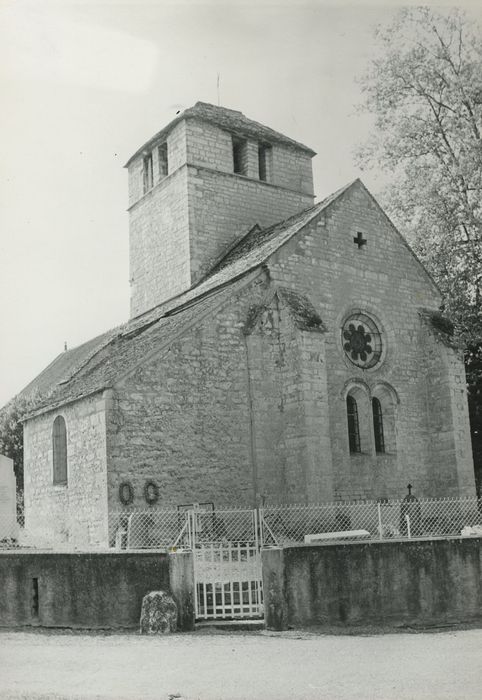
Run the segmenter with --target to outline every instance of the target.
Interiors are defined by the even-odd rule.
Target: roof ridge
[[[113,332],[118,328],[123,326],[119,325],[81,343],[60,353],[53,358],[51,362],[24,387],[15,396],[27,395],[32,391],[40,391],[38,388],[38,379],[53,368],[56,363],[63,358],[68,358],[70,354],[73,356],[77,353],[85,346],[95,344],[90,353],[86,356],[86,359],[79,359],[73,368],[66,367],[66,372],[60,381],[57,381],[56,386],[69,381],[75,374],[79,372],[86,363],[100,350],[108,343]],[[94,342],[100,339],[104,336],[110,336],[103,344],[99,345]]]
[[[107,331],[99,336],[98,337],[106,336],[105,341],[99,345],[95,345],[91,352],[76,365],[67,377],[61,381],[60,381],[58,385],[65,384],[71,381],[75,376],[81,372],[90,361],[96,355],[108,346],[120,333],[113,333],[121,326],[117,326],[112,329]],[[93,342],[95,338],[85,344]]]
[[[234,110],[234,109],[219,105],[216,105],[212,103],[201,101],[203,100],[198,100],[193,106],[192,108],[195,108],[199,106],[205,106],[213,109],[240,115],[245,116],[241,110]]]

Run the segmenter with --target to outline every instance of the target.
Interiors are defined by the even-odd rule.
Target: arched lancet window
[[[357,403],[354,397],[348,394],[346,401],[347,405],[348,435],[349,437],[349,447],[350,453],[361,453],[359,424]]]
[[[61,416],[57,416],[54,421],[52,438],[53,444],[53,484],[67,484],[67,445],[66,426],[64,418]]]
[[[374,436],[374,445],[377,454],[382,454],[393,455],[397,453],[397,433],[396,429],[397,415],[398,397],[395,389],[385,382],[376,385],[373,389],[372,398],[373,432]]]
[[[373,423],[374,429],[375,447],[376,453],[385,453],[385,445],[383,423],[383,418],[382,407],[379,398],[372,398]]]

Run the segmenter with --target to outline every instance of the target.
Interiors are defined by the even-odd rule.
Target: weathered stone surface
[[[93,396],[31,419],[24,425],[24,464],[25,527],[31,544],[40,543],[59,544],[73,546],[107,544],[107,466],[105,401],[100,393]],[[67,484],[55,485],[53,479],[52,427],[57,414],[64,417],[67,429]]]
[[[143,596],[149,591],[157,589],[170,590],[171,556],[158,552],[99,552],[93,553],[38,551],[32,550],[0,551],[0,627],[11,626],[38,625],[45,627],[84,629],[138,629],[139,617]],[[179,581],[175,591],[183,602],[188,596],[188,587],[193,584],[186,579]],[[192,624],[188,618],[181,616],[179,627],[191,630]]]
[[[177,618],[178,612],[176,603],[170,594],[164,591],[153,591],[143,597],[140,624],[140,634],[165,634],[177,631]]]
[[[59,538],[81,544],[107,543],[107,515],[119,509],[119,485],[126,480],[133,486],[133,508],[146,508],[145,483],[152,480],[159,488],[158,508],[213,501],[216,507],[260,503],[402,498],[410,481],[417,497],[475,496],[463,359],[423,317],[429,309],[432,318],[442,299],[432,280],[359,180],[331,198],[326,208],[313,214],[296,234],[263,258],[272,228],[249,240],[257,256],[236,280],[223,279],[223,286],[197,299],[195,287],[187,307],[175,309],[175,298],[169,302],[170,323],[178,329],[171,334],[156,317],[143,328],[141,317],[134,335],[141,339],[134,366],[123,376],[123,362],[113,363],[103,379],[111,395],[88,396],[28,421],[25,430],[25,484],[27,523],[40,527],[45,519]],[[245,175],[233,174],[232,135],[225,129],[193,119],[179,122],[167,136],[169,175],[160,179],[153,140],[154,188],[143,194],[141,152],[130,162],[132,309],[134,315],[184,290],[256,222],[263,228],[311,204],[311,175],[309,154],[273,142],[269,182],[259,181],[252,159]],[[357,312],[374,318],[384,347],[379,366],[356,367],[343,352],[342,331],[344,321]],[[67,426],[68,486],[52,485],[52,424],[58,412],[64,416]],[[86,376],[109,364],[109,356],[132,359],[128,341],[119,339],[93,358]],[[349,452],[346,397],[349,391],[358,404],[360,452]],[[376,451],[372,399],[381,402],[385,451]],[[353,242],[360,232],[366,244],[361,248]],[[247,262],[238,248],[237,262]],[[254,156],[251,134],[248,151]]]
[[[169,133],[162,136],[162,141],[167,142],[169,173],[166,178],[159,175],[157,143],[149,145],[153,159],[153,188],[143,193],[143,152],[129,163],[131,315],[136,316],[188,288],[202,278],[225,251],[253,224],[268,226],[311,206],[313,202],[313,185],[311,157],[305,150],[276,143],[272,144],[269,182],[260,181],[258,169],[258,143],[253,139],[247,139],[249,153],[246,176],[236,175],[233,170],[232,134],[220,126],[196,118],[177,123]]]
[[[464,537],[456,539],[414,540],[385,543],[347,543],[330,546],[304,546],[267,549],[262,550],[266,619],[267,627],[278,630],[316,625],[329,627],[333,625],[427,625],[462,622],[480,622],[482,618],[482,580],[480,575],[482,544],[480,537]]]

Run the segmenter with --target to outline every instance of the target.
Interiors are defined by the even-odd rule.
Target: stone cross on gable
[[[359,249],[364,245],[367,243],[367,239],[363,238],[363,236],[362,232],[357,232],[357,235],[354,237],[353,242],[357,244]]]
[[[413,487],[410,483],[407,486],[408,491],[408,495],[411,496],[411,491]]]

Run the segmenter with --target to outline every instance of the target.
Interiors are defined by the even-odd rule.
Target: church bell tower
[[[307,147],[269,128],[247,118],[240,112],[199,102],[178,116],[137,151],[126,164],[129,180],[131,317],[135,317],[192,287],[206,276],[223,254],[256,223],[264,228],[311,206],[314,200],[311,159],[315,153]]]

